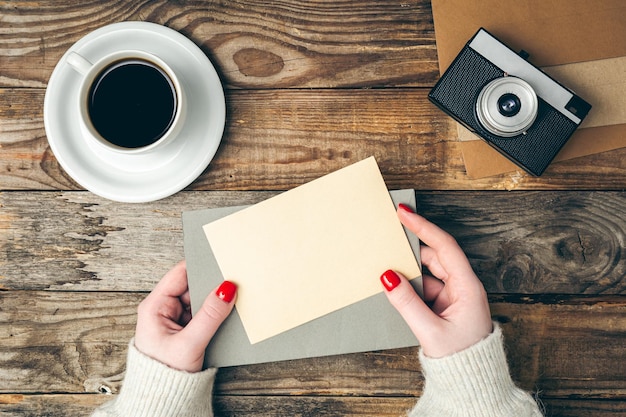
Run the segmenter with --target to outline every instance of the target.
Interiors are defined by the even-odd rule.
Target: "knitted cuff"
[[[212,390],[216,372],[215,368],[209,369],[196,373],[192,373],[176,370],[147,356],[136,349],[134,345],[134,340],[130,340],[125,377],[120,393],[115,401],[113,406],[117,415],[135,416],[139,417],[180,416],[212,416]]]
[[[424,394],[411,415],[430,415],[449,416],[530,416],[539,415],[536,404],[529,394],[516,387],[511,378],[503,345],[502,329],[494,322],[494,331],[486,338],[474,345],[462,351],[446,357],[434,359],[426,356],[420,351],[420,360],[425,378]]]

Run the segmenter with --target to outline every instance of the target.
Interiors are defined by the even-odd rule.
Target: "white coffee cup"
[[[88,143],[100,149],[128,155],[149,153],[164,146],[177,136],[183,125],[186,113],[186,98],[179,78],[165,62],[155,55],[139,50],[122,50],[106,55],[93,64],[79,53],[71,52],[65,61],[82,76],[79,88],[78,112],[81,131]]]

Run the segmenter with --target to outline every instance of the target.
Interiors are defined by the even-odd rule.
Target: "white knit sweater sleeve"
[[[501,329],[496,325],[493,333],[482,341],[463,351],[447,357],[437,359],[427,358],[420,352],[420,360],[425,377],[424,394],[410,413],[408,417],[452,417],[456,416],[477,417],[542,417],[538,405],[528,393],[516,387],[511,379],[504,351]],[[128,353],[126,374],[120,394],[113,400],[96,409],[91,417],[115,417],[119,416],[154,417],[169,416],[200,417],[212,417],[212,390],[217,369],[210,369],[197,373],[188,373],[173,369],[139,352],[131,340]]]
[[[196,373],[189,373],[173,369],[139,352],[134,346],[134,341],[130,341],[127,359],[126,373],[120,393],[115,399],[103,405],[92,413],[92,417],[132,416],[137,417],[167,417],[174,416],[197,417],[213,417],[212,406],[212,391],[216,372],[214,368]]]
[[[528,393],[516,387],[511,378],[504,350],[502,333],[499,325],[495,324],[493,333],[480,342],[462,351],[446,357],[435,359],[429,358],[420,353],[420,360],[425,378],[424,392],[414,409],[410,412],[409,417],[427,417],[431,416],[444,417],[462,416],[469,417],[541,417],[542,415],[536,402]]]

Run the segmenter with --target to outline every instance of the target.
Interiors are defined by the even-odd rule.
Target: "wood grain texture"
[[[548,416],[588,417],[625,416],[626,392],[626,297],[626,148],[554,164],[539,179],[517,171],[479,180],[467,178],[453,121],[427,101],[427,93],[439,76],[430,0],[389,1],[119,0],[85,1],[0,1],[0,297],[0,416],[85,416],[120,390],[128,342],[134,332],[137,305],[170,267],[183,257],[181,211],[244,204],[253,204],[374,154],[389,188],[417,188],[418,211],[454,234],[489,292],[493,317],[502,323],[512,375],[522,388],[539,392]],[[227,104],[226,130],[219,151],[207,170],[184,192],[149,204],[120,204],[86,193],[62,168],[49,148],[43,124],[43,101],[48,79],[59,58],[79,39],[101,26],[122,21],[150,21],[175,29],[196,43],[215,65],[225,89]],[[416,348],[409,348],[221,369],[218,373],[214,402],[218,416],[326,416],[403,416],[421,394],[423,382]]]
[[[546,417],[552,416],[557,417],[561,416],[566,417],[572,416],[573,417],[622,417],[626,415],[623,402],[619,401],[602,401],[566,400],[555,400],[545,401],[544,405],[546,409]]]
[[[150,291],[165,272],[183,257],[181,211],[215,207],[251,204],[276,194],[267,192],[251,192],[181,193],[171,198],[148,204],[122,204],[103,199],[86,192],[54,193],[50,192],[11,192],[0,194],[0,248],[0,289],[30,289],[118,291]]]
[[[42,392],[75,393],[118,392],[123,375],[127,344],[134,332],[136,306],[145,295],[140,293],[0,291],[0,393],[38,393]],[[491,300],[492,315],[502,323],[513,376],[525,390],[540,390],[542,398],[626,399],[626,359],[623,347],[623,335],[626,331],[626,306],[623,296],[610,299],[571,298],[566,302],[550,304],[530,300],[523,304]],[[420,396],[423,382],[415,348],[401,349],[226,368],[220,370],[215,392],[222,395],[255,396],[280,395],[328,396]]]
[[[410,397],[387,397],[365,398],[337,397],[330,396],[320,397],[268,396],[259,397],[230,396],[216,395],[214,399],[215,411],[219,417],[240,416],[260,417],[264,416],[285,415],[301,417],[318,416],[391,416],[396,417],[406,415],[406,411],[414,405],[416,398]],[[44,415],[50,417],[72,417],[87,416],[97,406],[112,399],[112,396],[93,394],[83,395],[61,394],[39,395],[24,395],[18,394],[0,395],[0,411],[3,417],[36,417]],[[546,417],[614,417],[623,415],[622,402],[616,401],[579,400],[574,399],[554,400],[550,399],[543,402],[547,410]]]
[[[552,192],[468,193],[464,192],[420,193],[418,195],[418,211],[444,228],[456,238],[470,259],[476,272],[490,293],[565,294],[624,294],[626,290],[626,195],[622,192]]]
[[[428,101],[427,90],[420,89],[342,90],[316,90],[227,91],[228,116],[221,146],[207,170],[190,186],[189,190],[287,190],[372,155],[376,157],[389,188],[413,188],[423,190],[474,190],[577,189],[617,190],[626,188],[626,148],[582,158],[553,164],[542,177],[534,177],[518,171],[482,179],[469,179],[466,175],[452,120]],[[81,189],[59,165],[47,142],[43,121],[44,90],[14,89],[0,89],[0,181],[3,190],[76,190]]]
[[[48,0],[40,1],[0,2],[3,29],[0,33],[0,87],[44,87],[57,61],[72,44],[99,27],[121,21],[147,21],[164,25],[180,32],[196,43],[212,59],[226,86],[238,88],[308,88],[410,86],[432,85],[438,76],[437,59],[430,1],[383,2],[366,0],[353,2],[295,1],[268,2],[251,0],[219,1],[147,1],[143,0],[82,2]]]
[[[91,395],[79,394],[49,394],[39,395],[17,394],[0,394],[0,414],[4,417],[38,417],[42,416],[55,417],[80,417],[89,416],[94,409],[105,402],[112,399],[112,396],[92,394]]]
[[[378,397],[369,399],[341,397],[246,397],[225,397],[217,396],[215,400],[215,409],[220,417],[251,416],[274,416],[285,415],[302,417],[325,416],[368,416],[399,417],[406,416],[408,411],[414,406],[417,398],[392,397]],[[569,399],[561,400],[553,400],[549,399],[542,402],[546,409],[546,417],[624,417],[623,403],[618,401],[596,401]]]
[[[2,393],[99,392],[114,384],[118,385],[122,379],[128,342],[134,333],[137,305],[143,298],[143,294],[107,293],[58,293],[14,292],[0,292],[0,377]]]
[[[15,290],[29,289],[123,291],[150,291],[164,272],[183,257],[181,212],[214,207],[253,204],[277,194],[273,192],[184,192],[160,201],[144,204],[120,204],[103,199],[86,192],[7,192],[0,195],[0,288]],[[517,294],[624,294],[626,290],[626,192],[571,192],[517,192],[509,193],[473,192],[417,192],[418,211],[450,232],[459,242],[468,255],[476,271],[490,293]]]
[[[416,398],[379,397],[366,399],[358,398],[328,396],[318,397],[312,397],[302,396],[298,397],[264,396],[251,401],[251,397],[229,396],[217,396],[215,400],[215,413],[221,417],[236,416],[272,416],[285,415],[301,417],[312,416],[382,416],[395,417],[405,415],[415,404]]]

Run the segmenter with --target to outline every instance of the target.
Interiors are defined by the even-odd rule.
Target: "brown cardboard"
[[[576,85],[576,93],[589,102],[593,104],[593,109],[583,121],[580,128],[584,128],[617,124],[626,124],[626,56],[613,58],[545,67],[541,69],[552,77],[565,85]]]
[[[595,142],[599,141],[606,145],[607,150],[616,149],[626,146],[624,142],[626,135],[626,124],[603,126],[577,130],[552,162],[556,162],[571,159],[582,156],[579,151],[592,148],[596,151],[599,147]],[[464,161],[468,175],[473,178],[481,178],[513,171],[522,171],[519,167],[504,157],[497,151],[481,140],[474,140],[459,143],[462,147]],[[588,153],[590,154],[602,152],[601,151]],[[592,144],[597,146],[588,146]]]
[[[577,0],[558,0],[547,2],[540,0],[531,0],[515,2],[504,2],[493,0],[483,0],[479,2],[468,2],[461,0],[432,0],[440,68],[442,73],[466,43],[479,28],[483,27],[514,50],[523,49],[530,53],[530,62],[540,67],[588,61],[597,61],[626,56],[626,3],[620,0],[605,0],[592,2]],[[562,160],[626,147],[625,123],[578,130],[554,160]],[[520,169],[482,141],[460,142],[468,176],[478,178]],[[593,111],[626,106],[624,96],[621,103],[592,102]],[[567,87],[575,91],[585,83],[588,72],[581,72],[579,81],[574,77],[568,81]],[[626,91],[626,78],[617,70],[612,82],[622,91]],[[605,62],[597,62],[597,72],[603,72]],[[607,102],[615,99],[602,96]],[[608,120],[617,120],[609,116]]]

